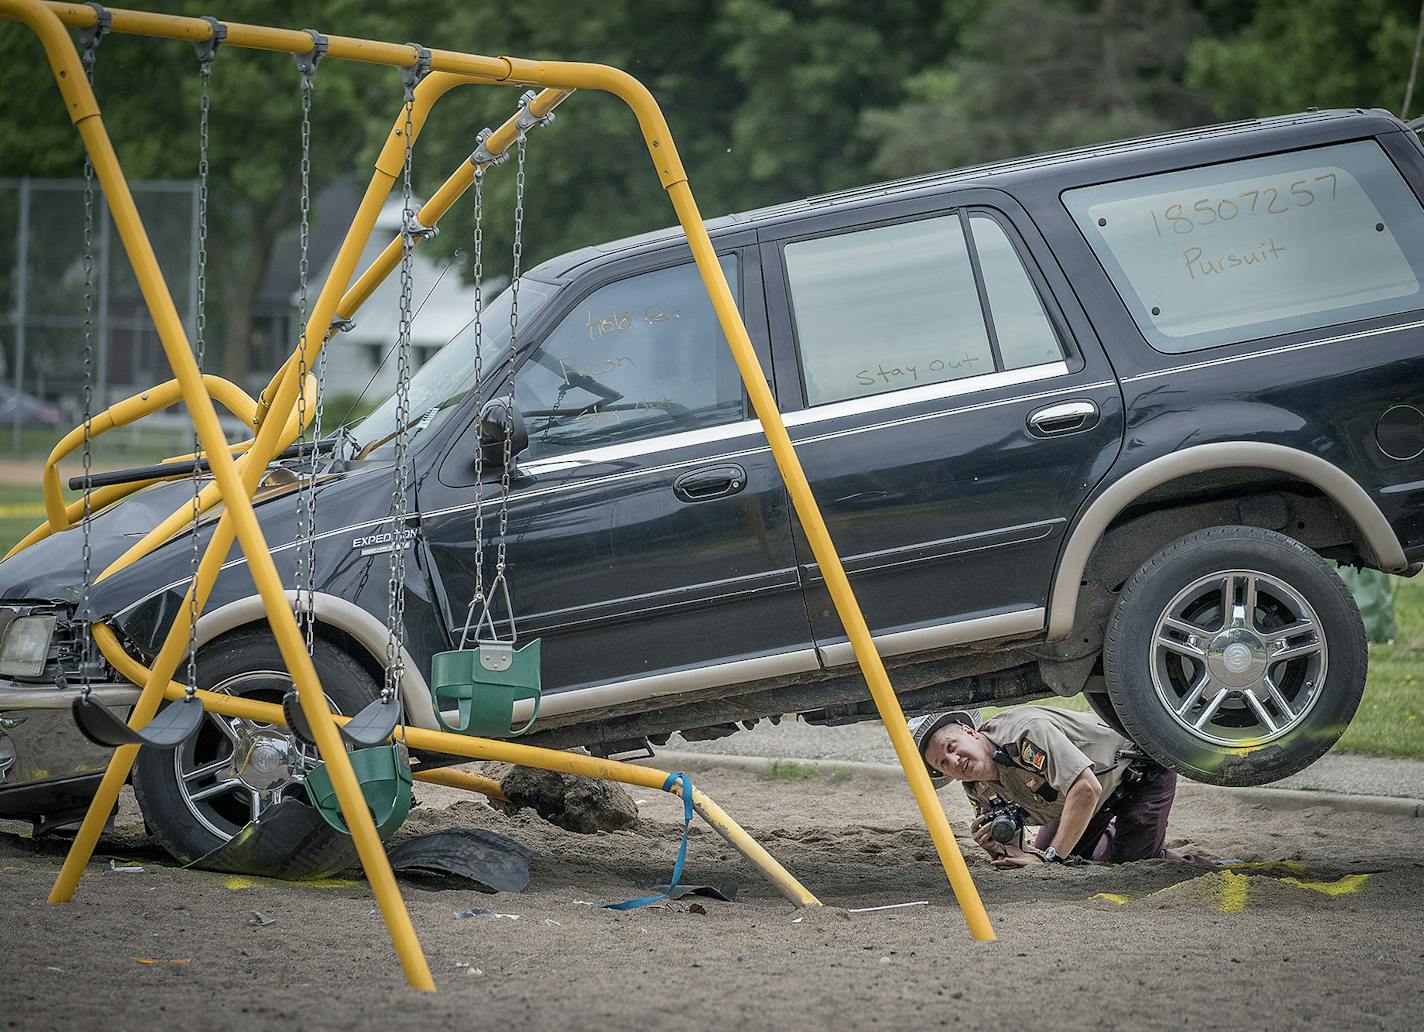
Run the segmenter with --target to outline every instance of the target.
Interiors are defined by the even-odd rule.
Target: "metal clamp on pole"
[[[417,43],[412,42],[405,44],[411,48],[416,55],[417,59],[414,64],[401,68],[401,81],[408,91],[412,91],[429,72],[431,67],[431,50]]]
[[[521,136],[525,134],[527,130],[537,126],[546,126],[554,120],[555,113],[551,110],[542,116],[535,115],[532,110],[532,104],[538,94],[533,90],[528,90],[520,97],[519,112],[516,118],[516,126]]]
[[[356,324],[354,319],[338,315],[333,317],[329,325],[329,333],[340,332],[349,332],[355,328]]]
[[[477,134],[477,145],[469,159],[469,163],[478,171],[483,167],[502,164],[508,159],[509,154],[507,149],[496,154],[491,152],[488,147],[488,141],[494,134],[494,130],[486,127]]]
[[[101,4],[96,2],[86,4],[96,12],[96,21],[93,26],[80,29],[77,34],[80,45],[88,54],[92,54],[104,37],[111,31],[113,18],[112,13]],[[85,56],[86,63],[91,59]]]
[[[218,47],[225,41],[228,35],[228,27],[212,16],[204,16],[202,20],[207,21],[212,28],[212,34],[209,39],[195,42],[194,46],[200,63],[206,65],[211,63],[215,58]]]
[[[305,29],[314,42],[311,50],[303,54],[295,55],[298,70],[304,76],[309,77],[315,74],[318,66],[328,51],[328,38],[315,29]]]
[[[440,229],[436,226],[426,226],[419,221],[417,214],[408,210],[405,214],[403,230],[404,234],[413,240],[432,238],[438,235]]]

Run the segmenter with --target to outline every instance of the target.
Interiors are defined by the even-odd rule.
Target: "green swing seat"
[[[436,718],[442,728],[449,732],[488,738],[516,737],[528,731],[537,719],[541,701],[541,639],[535,639],[519,649],[507,642],[483,641],[475,649],[460,649],[436,654],[432,659],[431,694]],[[522,726],[514,728],[514,708],[521,701],[533,701],[533,712]],[[442,710],[453,706],[457,715],[449,721]]]
[[[393,744],[352,750],[348,755],[367,805],[371,811],[380,839],[386,840],[397,831],[407,816],[413,801],[412,774],[406,749],[401,744]],[[350,833],[344,820],[327,765],[321,762],[305,777],[305,787],[310,802],[328,824],[345,835]]]

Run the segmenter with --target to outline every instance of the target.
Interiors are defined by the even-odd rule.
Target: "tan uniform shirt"
[[[1117,751],[1129,742],[1091,714],[1031,705],[1012,708],[988,720],[979,731],[999,750],[995,757],[1000,773],[998,782],[963,782],[963,788],[978,812],[989,808],[995,798],[1021,805],[1031,814],[1032,822],[1041,825],[1059,821],[1068,790],[1085,769],[1114,768],[1096,775],[1102,787],[1098,808],[1108,799],[1124,775],[1127,764],[1116,760]]]

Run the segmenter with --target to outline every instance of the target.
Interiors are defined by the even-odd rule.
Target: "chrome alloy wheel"
[[[208,713],[198,733],[173,752],[176,780],[183,801],[194,818],[209,831],[224,840],[231,839],[243,826],[285,797],[305,798],[303,784],[306,774],[320,762],[317,752],[282,726]],[[293,683],[287,671],[263,670],[242,673],[214,686],[213,691],[278,705]],[[340,712],[328,696],[328,705]]]
[[[1194,736],[1217,745],[1236,746],[1255,745],[1281,737],[1299,725],[1320,696],[1327,672],[1327,647],[1318,615],[1302,595],[1279,578],[1255,571],[1235,570],[1200,578],[1178,592],[1156,620],[1151,651],[1151,677],[1158,698],[1171,716]]]

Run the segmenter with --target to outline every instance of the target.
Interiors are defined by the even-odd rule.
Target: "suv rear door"
[[[552,716],[818,667],[792,547],[788,499],[686,246],[597,268],[563,292],[538,343],[516,359],[515,398],[532,438],[511,483],[508,541],[509,567],[521,641],[543,637],[545,714]],[[474,426],[456,440],[435,484],[421,487],[422,529],[435,565],[439,603],[457,642],[473,588]],[[719,240],[721,260],[759,350],[768,356],[763,292],[753,235],[744,233],[739,241]],[[493,575],[498,475],[486,466],[485,572]]]
[[[1049,586],[1065,530],[1078,507],[1110,466],[1121,445],[1123,422],[1120,390],[1097,340],[1025,213],[998,190],[889,202],[797,221],[761,233],[779,389],[793,440],[883,655],[916,652],[966,641],[1041,631]],[[796,545],[816,641],[828,666],[850,661],[852,654],[798,524]]]

